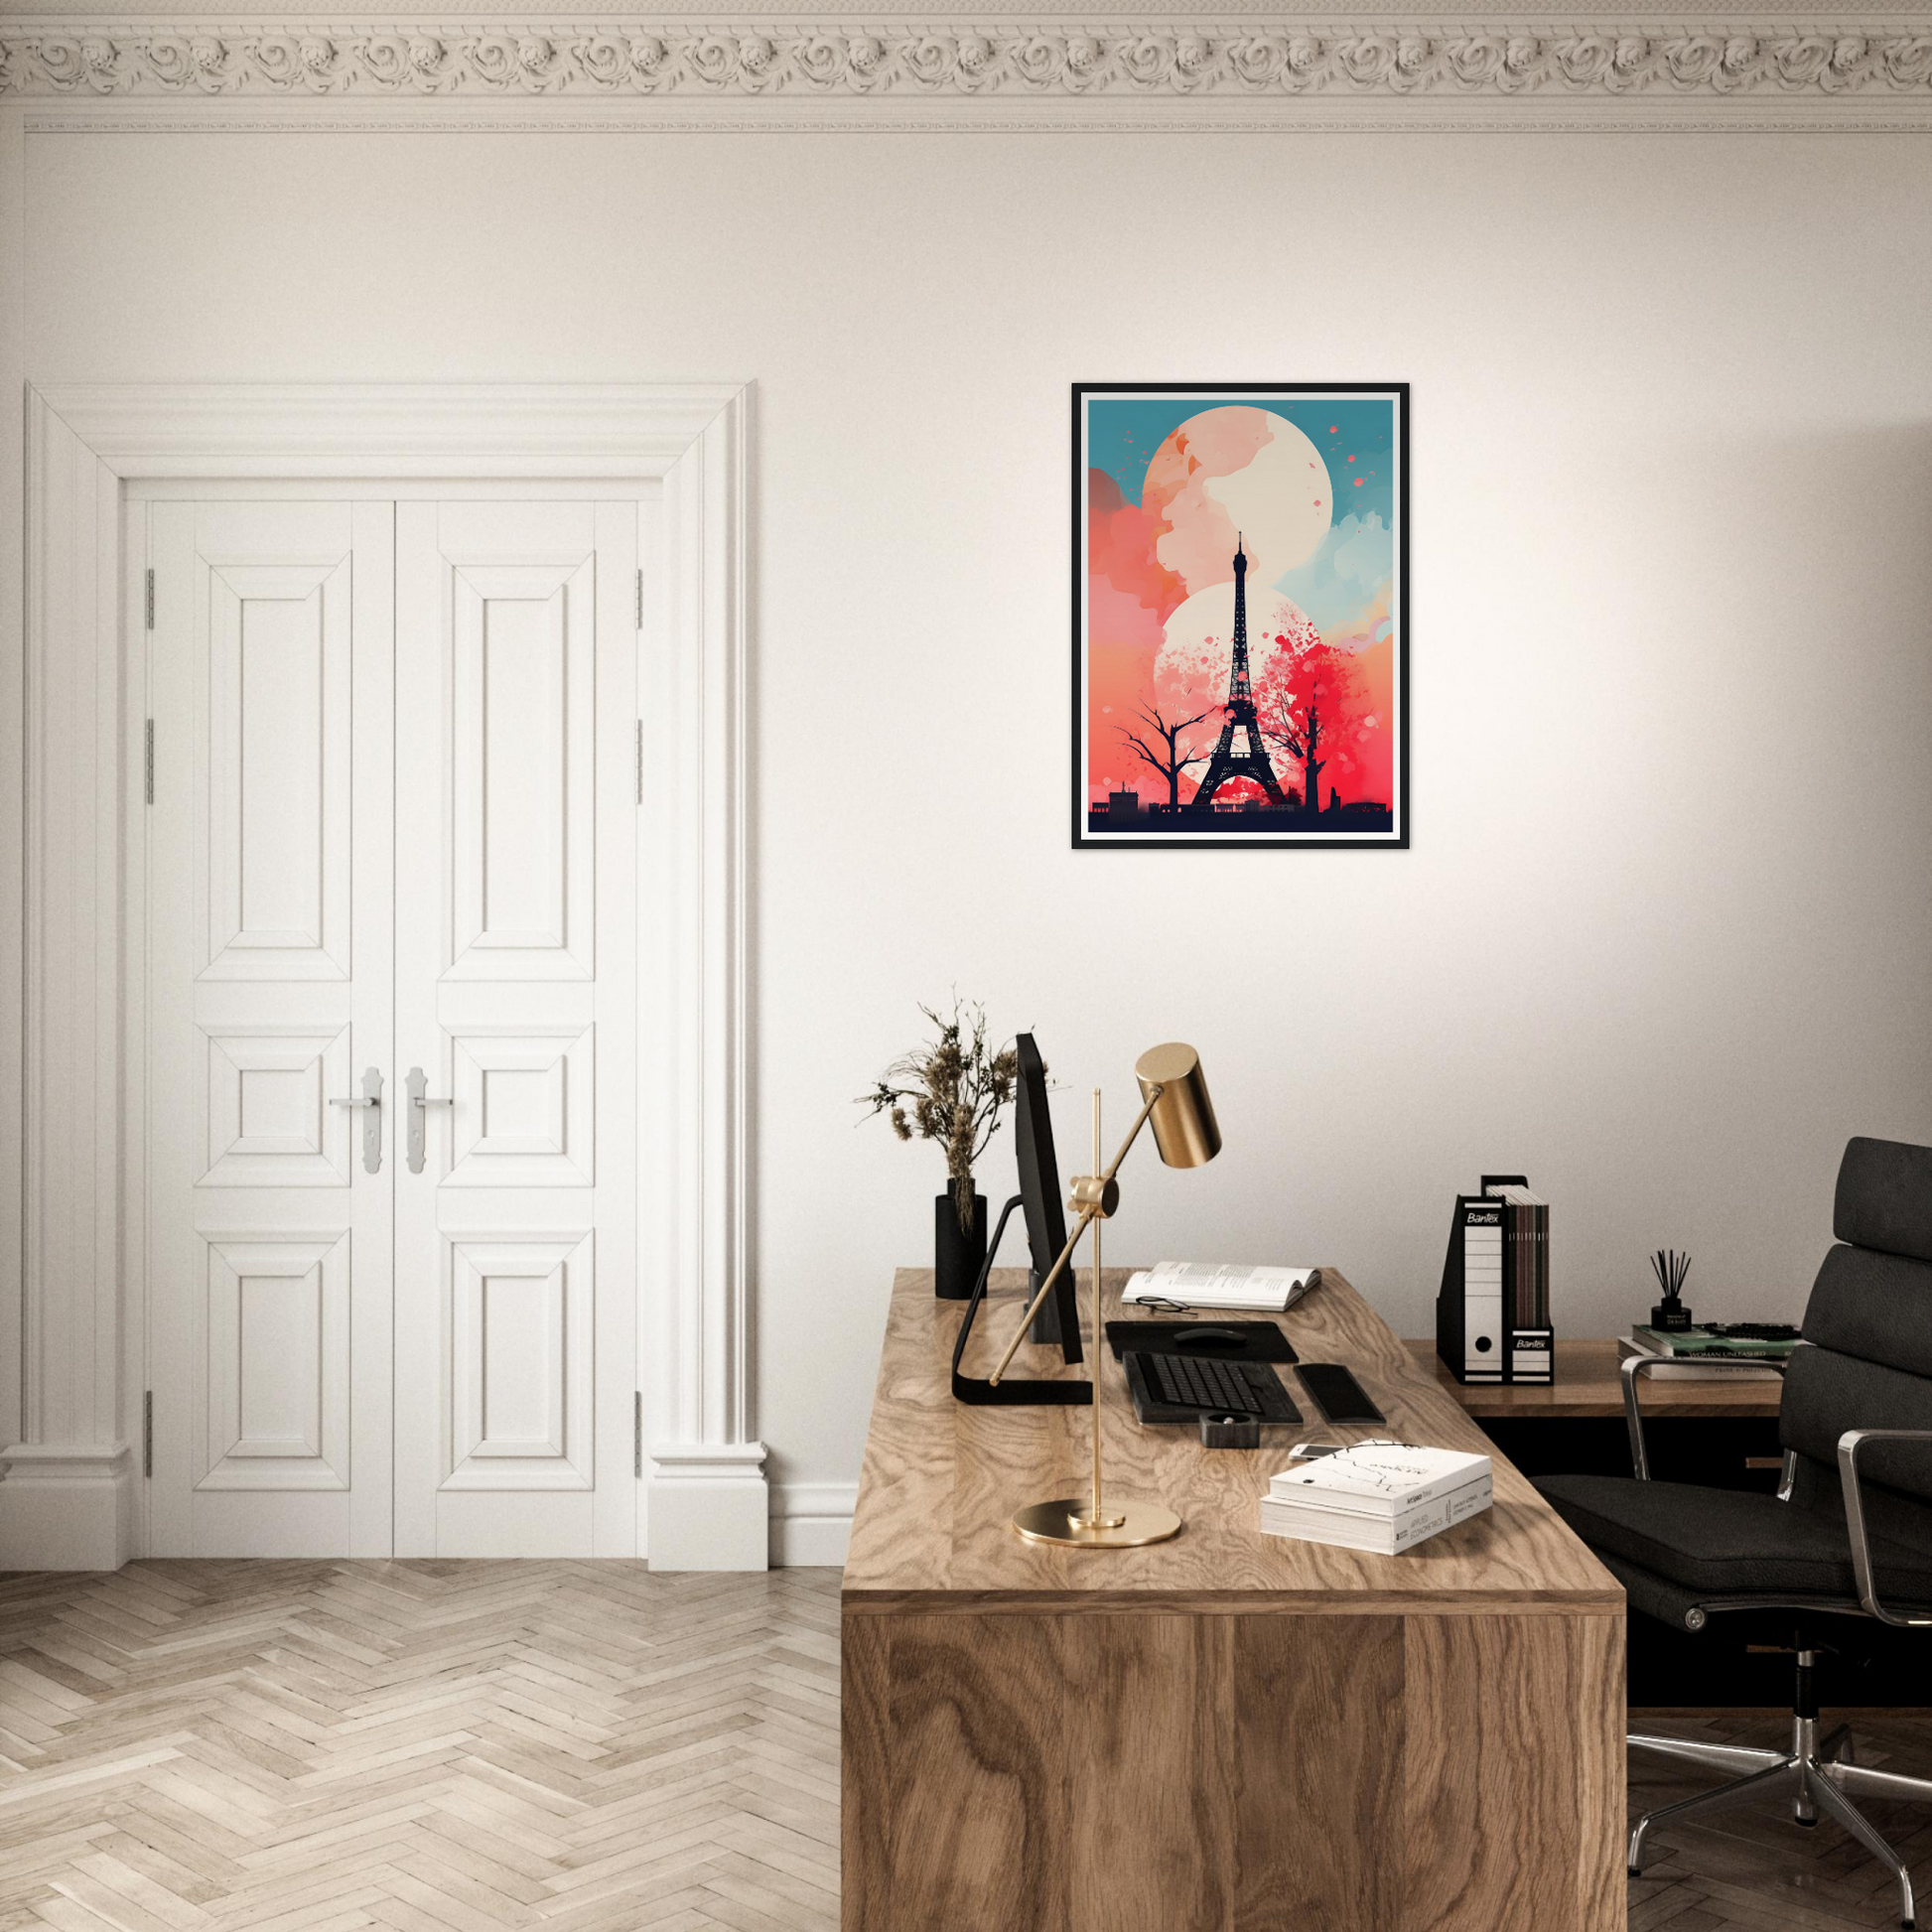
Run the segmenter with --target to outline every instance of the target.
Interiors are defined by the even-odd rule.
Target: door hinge
[[[635,574],[635,628],[641,631],[643,624],[644,586],[644,573],[640,567]]]
[[[145,1477],[153,1477],[153,1394],[151,1390],[144,1393],[143,1435],[143,1473]]]
[[[633,1476],[640,1479],[643,1474],[642,1416],[642,1398],[640,1391],[633,1394]]]
[[[148,568],[145,573],[145,627],[151,631],[155,626],[156,575],[153,568]]]
[[[155,722],[150,718],[145,723],[144,767],[145,802],[151,806],[155,800]]]
[[[635,783],[636,803],[640,805],[644,802],[644,777],[643,723],[638,719],[635,726]]]

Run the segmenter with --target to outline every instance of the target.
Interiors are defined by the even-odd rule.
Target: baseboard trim
[[[856,1483],[787,1483],[772,1486],[769,1560],[774,1567],[844,1567],[858,1492]]]
[[[728,1445],[666,1445],[651,1449],[652,1470],[648,1490],[649,1564],[654,1571],[759,1571],[769,1567],[769,1486],[762,1471],[765,1452],[762,1443]]]
[[[127,1443],[107,1445],[13,1445],[0,1454],[0,1571],[114,1571],[132,1555],[135,1508],[134,1458]]]

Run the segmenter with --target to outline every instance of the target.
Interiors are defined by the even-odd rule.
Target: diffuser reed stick
[[[1659,1249],[1649,1259],[1664,1299],[1653,1309],[1651,1326],[1669,1331],[1681,1331],[1693,1325],[1691,1311],[1682,1305],[1681,1294],[1691,1263],[1691,1255],[1671,1249]]]

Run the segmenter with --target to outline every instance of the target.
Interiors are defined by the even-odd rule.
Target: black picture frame
[[[1409,522],[1410,387],[1409,382],[1075,382],[1071,384],[1070,510],[1071,672],[1070,725],[1071,843],[1075,850],[1408,850],[1412,839]],[[1276,829],[1239,834],[1219,827],[1133,836],[1117,833],[1096,836],[1091,827],[1085,739],[1086,691],[1085,586],[1087,581],[1085,412],[1091,396],[1389,397],[1395,404],[1395,547],[1396,564],[1394,688],[1397,694],[1396,790],[1390,830],[1355,834],[1290,833]]]

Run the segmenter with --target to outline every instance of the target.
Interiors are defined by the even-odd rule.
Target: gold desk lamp
[[[1079,1217],[1061,1251],[1039,1287],[989,1382],[997,1385],[1084,1232],[1091,1226],[1093,1335],[1091,1363],[1092,1473],[1090,1497],[1054,1499],[1027,1505],[1012,1518],[1015,1530],[1029,1541],[1091,1548],[1133,1548],[1168,1540],[1179,1532],[1181,1519],[1162,1504],[1140,1501],[1103,1501],[1100,1381],[1106,1350],[1101,1314],[1101,1221],[1112,1216],[1118,1204],[1117,1173],[1143,1127],[1151,1122],[1161,1159],[1172,1168],[1195,1168],[1215,1158],[1223,1144],[1197,1055],[1192,1046],[1176,1042],[1152,1047],[1141,1056],[1134,1071],[1145,1103],[1110,1165],[1101,1173],[1074,1178],[1067,1207]],[[1100,1092],[1093,1095],[1094,1163],[1101,1159]]]

